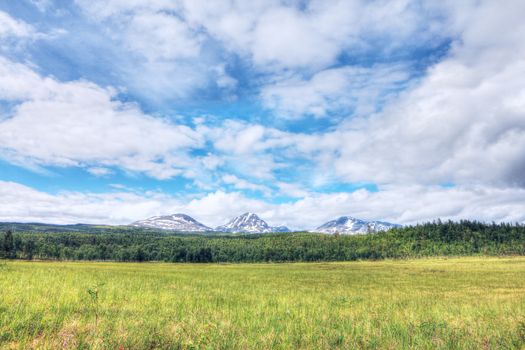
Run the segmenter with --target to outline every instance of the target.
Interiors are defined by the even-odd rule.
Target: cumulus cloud
[[[114,74],[123,76],[128,88],[171,101],[190,92],[210,86],[225,90],[230,99],[245,88],[278,116],[298,119],[307,116],[332,118],[330,128],[308,133],[304,128],[286,129],[287,121],[255,116],[256,122],[233,120],[228,116],[218,122],[202,117],[192,128],[144,113],[137,104],[119,101],[119,91],[84,80],[65,81],[40,73],[29,63],[20,64],[0,56],[0,98],[3,102],[0,123],[0,156],[16,164],[35,167],[51,165],[81,167],[95,175],[106,176],[108,169],[120,168],[128,172],[140,172],[161,180],[180,175],[194,179],[196,185],[211,192],[184,204],[178,199],[163,194],[119,194],[63,193],[51,196],[17,184],[3,183],[5,197],[19,204],[9,217],[17,217],[28,205],[16,201],[15,190],[41,204],[28,217],[71,222],[75,220],[125,222],[162,212],[183,211],[213,225],[248,210],[257,212],[274,224],[282,223],[298,228],[310,228],[341,214],[406,223],[439,217],[523,221],[523,189],[525,185],[525,38],[524,2],[456,1],[424,2],[405,0],[385,1],[205,1],[132,0],[90,1],[76,0],[93,25],[101,27],[119,53]],[[409,62],[400,63],[395,53],[429,51],[448,41],[451,48],[414,81]],[[32,37],[35,30],[31,26],[0,11],[0,39]],[[377,183],[379,192],[361,190],[350,193],[323,194],[315,193],[325,183]],[[279,205],[248,198],[241,191],[266,191],[300,199]],[[236,69],[246,69],[239,81],[230,75],[230,62],[237,62]],[[380,64],[352,64],[352,59],[366,61],[371,51]],[[112,218],[104,211],[121,203],[124,211]],[[80,210],[57,205],[64,214],[49,208],[61,200]],[[239,192],[216,191],[225,184]]]
[[[232,185],[235,189],[242,190],[258,191],[268,196],[271,194],[271,190],[268,187],[250,182],[243,179],[241,179],[234,175],[230,174],[226,174],[221,177],[223,182],[228,185]]]
[[[291,183],[280,181],[279,181],[275,184],[277,185],[279,194],[290,197],[295,198],[303,198],[309,195],[309,193],[304,187],[300,185],[295,183]]]
[[[207,71],[205,67],[219,65],[226,55],[248,59],[258,71],[270,73],[292,70],[313,73],[333,66],[342,54],[375,53],[389,54],[393,50],[405,45],[409,39],[413,46],[433,46],[441,42],[448,33],[444,16],[446,6],[434,6],[413,1],[403,0],[388,1],[340,0],[327,3],[323,1],[239,1],[221,0],[212,2],[197,0],[163,1],[77,0],[76,2],[89,17],[104,24],[112,36],[136,53],[148,58],[149,62],[142,69],[162,68],[158,66],[159,59],[170,59],[179,66],[189,58],[200,67],[194,71],[190,65],[183,65],[191,74],[187,76],[181,71],[171,71],[164,67],[163,71],[171,76],[186,80],[186,84],[193,82],[194,87],[202,87],[206,82],[198,79],[200,72],[213,81],[219,78],[212,69]]]
[[[199,55],[200,48],[199,37],[190,31],[186,24],[176,17],[163,13],[142,13],[134,16],[131,20],[128,27],[128,38],[126,42],[130,49],[139,53],[151,60],[172,60],[180,58],[193,58]]]
[[[302,118],[306,115],[311,115],[315,117],[325,117],[330,114],[336,113],[341,116],[351,114],[360,116],[369,115],[377,111],[388,99],[393,94],[405,88],[410,77],[406,67],[390,65],[388,66],[376,66],[369,68],[349,66],[324,70],[317,73],[308,79],[297,77],[287,78],[265,86],[262,90],[261,97],[266,107],[276,110],[279,115],[288,118]]]
[[[221,165],[228,167],[235,173],[248,178],[252,178],[262,180],[274,180],[275,176],[274,172],[280,169],[289,168],[294,165],[289,157],[284,154],[278,157],[275,151],[286,149],[293,141],[293,137],[287,140],[288,135],[293,135],[273,128],[269,128],[259,124],[251,124],[234,120],[226,120],[219,125],[211,127],[203,125],[198,126],[196,131],[202,135],[210,142],[216,153],[215,157],[220,157],[221,161]]]
[[[373,182],[384,185],[413,183],[431,185],[452,183],[463,186],[473,185],[508,186],[525,186],[525,107],[523,103],[525,94],[525,64],[522,58],[525,53],[525,46],[521,38],[525,33],[525,28],[512,3],[500,7],[488,2],[472,7],[465,19],[465,9],[450,16],[451,31],[462,33],[461,38],[454,42],[448,56],[428,69],[425,76],[406,90],[387,100],[382,111],[367,114],[367,101],[379,101],[376,92],[382,88],[363,89],[364,98],[356,104],[365,110],[356,117],[346,119],[336,128],[323,133],[307,134],[284,132],[275,129],[237,124],[227,136],[233,138],[227,143],[233,152],[273,149],[279,156],[286,155],[291,159],[301,157],[312,162],[318,170],[333,178],[348,182]],[[291,114],[308,113],[322,115],[327,111],[353,99],[352,92],[337,88],[352,83],[341,78],[343,72],[354,72],[354,68],[340,68],[320,72],[308,81],[293,80],[267,87],[263,95],[269,105],[286,110]],[[503,37],[493,34],[484,36],[478,33],[489,31],[499,32],[501,28],[510,30],[513,34]],[[363,80],[364,84],[373,84],[375,73],[381,77],[390,76],[371,70]],[[322,76],[328,72],[329,79]],[[398,80],[395,72],[393,81]],[[217,147],[222,148],[219,140]]]
[[[144,114],[136,105],[123,103],[114,99],[116,91],[110,88],[102,88],[92,83],[84,81],[60,82],[50,77],[42,77],[24,65],[14,63],[0,57],[0,99],[14,102],[16,106],[9,118],[0,122],[1,155],[13,162],[23,165],[36,166],[43,165],[91,167],[92,165],[105,167],[116,166],[131,172],[143,172],[155,178],[163,179],[184,174],[190,162],[187,152],[190,148],[199,146],[203,139],[192,129]]]
[[[102,167],[91,167],[87,169],[88,172],[93,175],[98,177],[102,177],[107,176],[113,174],[113,171],[110,169]]]
[[[501,7],[489,2],[473,10],[464,24],[462,40],[455,43],[448,57],[430,68],[420,84],[402,94],[399,99],[387,105],[383,111],[368,118],[350,120],[343,124],[333,136],[350,142],[341,142],[334,166],[337,173],[348,181],[374,181],[380,183],[391,183],[416,182],[421,183],[494,184],[514,186],[524,186],[525,132],[525,84],[525,63],[522,58],[525,53],[525,45],[521,38],[525,33],[525,25],[516,13],[516,4],[507,3]],[[488,26],[497,32],[502,28],[512,28],[510,36],[500,40],[500,36],[492,35],[482,38],[478,31]],[[518,6],[525,9],[521,2]]]
[[[98,193],[64,192],[57,194],[48,194],[17,183],[0,181],[0,204],[1,210],[0,221],[33,222],[44,222],[62,224],[87,223],[99,223],[128,224],[136,218],[140,218],[162,210],[168,210],[172,207],[176,208],[177,201],[160,194],[154,194],[138,195],[130,192]]]
[[[136,95],[144,98],[156,104],[166,103],[175,100],[184,100],[198,89],[215,86],[212,82],[217,79],[222,79],[223,83],[227,83],[228,75],[216,70],[218,63],[213,50],[202,50],[207,37],[201,31],[185,22],[179,3],[172,1],[122,1],[118,0],[104,1],[93,1],[77,0],[76,3],[89,19],[90,24],[105,34],[99,41],[110,41],[115,48],[113,53],[114,59],[112,72]]]
[[[34,36],[37,33],[33,27],[25,22],[14,18],[5,12],[0,11],[0,38],[12,37],[25,38]]]
[[[175,213],[187,213],[208,226],[217,226],[223,224],[233,217],[247,211],[256,212],[271,225],[285,224],[294,229],[312,229],[328,221],[343,215],[350,215],[370,220],[377,219],[406,224],[429,221],[437,218],[457,220],[467,218],[489,221],[521,222],[525,221],[525,190],[474,187],[466,188],[452,188],[415,186],[386,187],[377,192],[362,190],[350,193],[311,194],[293,203],[273,204],[261,200],[251,199],[238,192],[217,191],[194,199],[179,198],[156,192],[128,192],[118,187],[116,192],[104,193],[66,192],[55,194],[48,194],[17,183],[0,181],[0,221],[44,222],[59,223],[97,223],[124,224],[155,215]]]
[[[285,68],[320,68],[330,66],[344,50],[360,51],[375,50],[388,51],[398,46],[406,40],[411,39],[420,44],[438,42],[444,33],[438,13],[443,9],[435,7],[436,16],[430,16],[425,5],[404,0],[392,1],[334,1],[327,3],[323,1],[252,1],[248,3],[241,1],[216,1],[212,4],[205,1],[186,0],[182,2],[183,12],[188,22],[205,28],[211,37],[219,41],[228,49],[239,54],[248,56],[261,70],[279,70]],[[364,37],[374,39],[367,41]]]

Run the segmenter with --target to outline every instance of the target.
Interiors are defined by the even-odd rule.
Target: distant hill
[[[180,232],[206,232],[213,231],[213,229],[207,226],[206,226],[189,216],[184,214],[171,214],[173,215],[157,216],[151,217],[145,220],[137,221],[129,225],[135,227],[151,228],[158,229],[175,231]]]
[[[213,228],[199,222],[190,216],[180,213],[168,215],[156,216],[134,222],[128,225],[109,225],[73,224],[59,225],[55,224],[33,223],[0,222],[0,231],[12,230],[30,232],[77,232],[81,233],[128,232],[161,232],[165,234],[212,234],[216,235],[227,234],[261,234],[287,232],[292,231],[285,226],[271,226],[255,213],[247,212],[232,219],[226,224]],[[332,234],[336,233],[345,234],[362,234],[379,232],[388,230],[392,228],[400,227],[400,225],[379,221],[366,221],[348,216],[344,216],[334,220],[330,221],[309,232]]]
[[[16,231],[33,232],[77,232],[92,233],[103,232],[108,230],[121,229],[126,229],[125,226],[94,225],[84,224],[76,224],[60,225],[56,224],[34,223],[1,222],[0,223],[0,231],[12,230]]]
[[[283,226],[274,227],[270,226],[263,220],[254,213],[247,212],[239,216],[234,218],[224,225],[219,226],[215,228],[215,231],[221,232],[244,233],[265,233],[284,232],[288,232],[290,231],[287,227]]]
[[[400,225],[379,221],[367,221],[349,216],[343,216],[335,220],[330,221],[320,226],[312,232],[332,234],[336,233],[345,234],[357,234],[374,233],[382,231],[386,231],[396,227],[400,227]]]

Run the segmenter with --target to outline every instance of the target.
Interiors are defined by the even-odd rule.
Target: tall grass
[[[11,261],[0,270],[0,348],[5,349],[263,349],[352,349],[356,348],[371,349],[520,349],[525,345],[525,258],[462,258],[342,263],[218,265],[208,264],[146,264]],[[96,304],[92,297],[96,285]]]

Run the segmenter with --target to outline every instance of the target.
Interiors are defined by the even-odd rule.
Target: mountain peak
[[[224,225],[219,226],[214,230],[222,232],[235,232],[258,233],[283,232],[289,232],[288,228],[283,226],[277,227],[271,227],[255,213],[247,212],[243,214],[234,218]]]
[[[315,232],[326,233],[358,234],[365,233],[370,233],[388,230],[395,227],[399,227],[400,225],[379,221],[367,221],[350,216],[342,216],[334,220],[328,222],[320,226],[314,230]]]
[[[203,232],[212,231],[212,229],[202,224],[196,220],[189,216],[185,214],[179,213],[175,214],[159,216],[154,216],[149,218],[145,220],[137,221],[131,224],[131,226],[177,231],[180,232]]]

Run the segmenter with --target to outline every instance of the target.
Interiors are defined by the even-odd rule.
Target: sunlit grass
[[[338,263],[272,264],[248,264],[228,265],[198,264],[39,262],[10,261],[0,267],[0,348],[17,349],[97,348],[102,349],[205,348],[222,349],[275,348],[280,349],[303,348],[313,349],[356,348],[396,349],[403,348],[425,349],[454,348],[480,349],[522,348],[525,343],[525,258],[463,258],[396,261]],[[100,290],[96,307],[88,291],[95,286]]]

